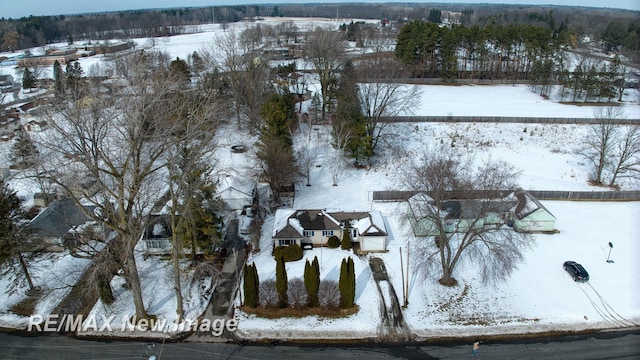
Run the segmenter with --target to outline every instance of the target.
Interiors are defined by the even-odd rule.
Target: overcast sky
[[[221,5],[240,4],[271,4],[294,3],[308,3],[373,2],[394,2],[394,0],[313,0],[309,1],[299,0],[225,0],[219,1],[209,0],[74,0],[0,0],[0,18],[18,18],[31,15],[53,15],[140,9]],[[459,3],[516,3],[542,5],[546,4],[617,8],[636,10],[640,10],[640,0],[525,0],[521,1],[513,0],[485,0],[481,1],[463,0],[443,1],[431,0],[425,2]],[[400,0],[400,2],[419,2],[410,0]]]

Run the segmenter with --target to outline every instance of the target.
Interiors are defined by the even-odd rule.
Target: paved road
[[[135,341],[93,341],[79,340],[61,336],[50,336],[34,337],[0,333],[0,359],[98,359],[149,359],[152,355],[159,359],[290,359],[356,359],[365,358],[369,360],[388,359],[458,359],[470,357],[471,343],[413,344],[383,344],[379,343],[357,344],[307,344],[303,345],[275,344],[183,343],[150,343]],[[479,358],[492,359],[563,359],[640,359],[640,330],[630,333],[613,333],[546,339],[536,339],[516,341],[504,343],[483,343],[479,350]]]

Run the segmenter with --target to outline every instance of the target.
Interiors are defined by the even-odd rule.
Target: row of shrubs
[[[288,280],[283,257],[277,259],[276,272],[276,280],[270,279],[260,282],[255,264],[246,265],[243,272],[244,278],[244,305],[250,308],[262,307],[267,308],[313,308],[318,306],[329,309],[339,308],[348,309],[355,307],[355,275],[353,259],[351,257],[343,259],[340,273],[339,282],[332,280],[326,280],[320,281],[320,271],[317,257],[311,262],[305,261],[304,278],[296,277]]]

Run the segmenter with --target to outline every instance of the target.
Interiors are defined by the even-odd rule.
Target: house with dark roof
[[[85,211],[93,211],[93,207],[87,206],[83,209],[73,200],[69,198],[55,200],[30,221],[28,228],[36,238],[41,239],[47,245],[49,251],[62,251],[65,239],[71,230],[93,220],[86,215]]]
[[[371,252],[386,251],[386,246],[388,235],[382,214],[378,211],[364,212],[353,212],[329,211],[321,209],[312,210],[278,209],[276,212],[272,237],[274,246],[286,246],[296,244],[302,246],[306,244],[310,244],[315,247],[326,246],[328,239],[333,236],[341,240],[344,235],[344,229],[347,229],[352,242],[360,244],[360,252]]]

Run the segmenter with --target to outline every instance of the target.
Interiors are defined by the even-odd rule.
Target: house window
[[[312,230],[304,230],[303,235],[306,237],[313,237],[314,235],[314,231]]]
[[[278,243],[280,247],[281,246],[287,246],[292,245],[297,243],[297,240],[295,239],[280,239]]]
[[[322,236],[330,237],[334,235],[334,231],[332,230],[323,230],[322,232]]]

